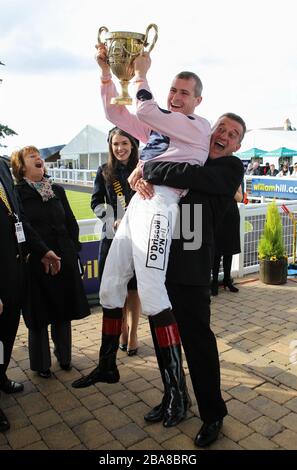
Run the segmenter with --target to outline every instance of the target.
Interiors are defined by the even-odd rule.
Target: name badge
[[[26,241],[25,235],[24,233],[23,226],[22,222],[16,222],[15,225],[16,235],[18,243],[22,243]]]

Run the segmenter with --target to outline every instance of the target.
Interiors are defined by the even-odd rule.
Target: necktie
[[[0,198],[3,202],[8,210],[9,214],[12,214],[12,210],[9,202],[5,191],[3,186],[2,185],[0,181]]]

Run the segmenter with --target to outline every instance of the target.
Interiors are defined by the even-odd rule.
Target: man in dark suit
[[[173,239],[167,272],[167,288],[179,329],[200,414],[203,424],[195,439],[195,444],[200,447],[205,447],[216,440],[223,423],[223,419],[228,411],[221,395],[220,384],[220,367],[216,339],[210,327],[210,276],[214,253],[214,235],[243,178],[244,170],[242,162],[231,154],[240,148],[246,129],[243,119],[232,113],[227,113],[219,118],[212,131],[209,158],[203,168],[186,163],[154,162],[146,162],[143,171],[143,177],[148,183],[166,185],[177,188],[190,188],[189,192],[180,202],[180,238]],[[197,247],[195,229],[195,210],[199,205],[202,209],[201,246]],[[145,419],[152,422],[160,421],[166,401],[166,390],[162,403],[149,412]],[[141,179],[133,186],[145,197],[152,194],[152,188]],[[189,233],[190,226],[193,233],[193,240],[186,239],[185,235]],[[183,225],[185,221],[190,225],[186,227]],[[158,359],[158,351],[155,344],[156,353]]]
[[[23,298],[24,277],[23,274],[23,264],[25,253],[24,244],[27,250],[33,250],[40,255],[41,260],[47,273],[56,274],[60,268],[60,260],[53,251],[47,251],[34,232],[24,220],[21,213],[18,201],[14,192],[14,187],[12,178],[7,164],[0,157],[0,275],[0,390],[8,394],[23,391],[23,384],[8,379],[6,373],[9,363],[20,317],[20,311]],[[10,426],[9,421],[0,408],[0,433],[8,430]]]

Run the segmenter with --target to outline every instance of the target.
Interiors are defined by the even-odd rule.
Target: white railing
[[[258,272],[259,268],[258,257],[258,243],[263,231],[266,215],[267,203],[262,204],[238,204],[240,215],[240,226],[241,248],[241,253],[233,256],[232,269],[232,277],[241,277],[247,274]],[[280,206],[285,202],[290,211],[297,211],[297,200],[295,201],[276,201],[281,215],[283,227],[283,238],[287,254],[290,258],[292,256],[293,238],[293,225],[292,221],[282,210]],[[80,228],[80,235],[82,240],[98,240],[101,232],[101,223],[96,219],[82,220],[78,221]],[[248,225],[250,231],[244,233]]]
[[[99,219],[95,218],[96,219],[84,219],[78,220],[80,241],[82,242],[91,241],[95,241],[100,239],[102,227],[102,223]]]
[[[93,186],[96,175],[96,170],[81,170],[65,169],[47,168],[47,174],[51,177],[53,181],[63,183],[73,184],[86,186],[89,185]]]
[[[52,168],[48,168],[47,172],[55,182],[65,183],[84,186],[93,186],[95,180],[96,174],[96,170],[78,170],[72,169]],[[252,178],[263,179],[265,182],[266,176],[260,176],[244,175],[244,187],[249,201],[255,201],[263,203],[272,199],[269,198],[256,196],[251,196],[251,188]],[[278,178],[274,177],[274,180],[280,184],[285,182],[285,180],[290,180],[290,178]],[[295,183],[297,179],[293,179]]]
[[[233,256],[232,269],[232,275],[241,277],[247,274],[257,272],[259,269],[258,254],[258,243],[263,232],[266,217],[267,203],[258,204],[239,204],[240,220],[241,253]],[[292,221],[287,214],[285,214],[281,208],[281,206],[284,202],[290,211],[297,211],[297,201],[287,201],[277,200],[276,202],[281,216],[283,227],[283,240],[288,257],[292,257],[293,253],[293,225]],[[250,230],[251,231],[244,232],[248,225]]]

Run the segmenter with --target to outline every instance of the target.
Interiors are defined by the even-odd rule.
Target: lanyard
[[[8,211],[9,215],[11,215],[13,214],[10,203],[9,202],[6,193],[2,184],[0,182],[0,199],[2,200],[6,207]]]
[[[112,182],[113,188],[117,196],[124,211],[125,211],[127,206],[126,204],[124,192],[122,188],[121,184],[119,180],[116,180]]]

